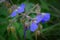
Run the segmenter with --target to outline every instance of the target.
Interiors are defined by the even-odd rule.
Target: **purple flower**
[[[36,16],[36,22],[37,24],[41,22],[46,22],[50,20],[50,13],[41,13],[41,14]]]
[[[17,15],[17,11],[15,11],[17,10],[13,11],[11,15],[9,16],[14,17]]]
[[[35,21],[31,23],[30,27],[30,31],[34,32],[35,31],[38,29],[38,25],[37,24],[41,22],[44,22],[42,23],[49,21],[50,19],[50,14],[48,13],[41,13],[41,14],[36,16],[36,20],[33,20]]]
[[[15,10],[14,10],[10,16],[13,17],[14,17],[18,14],[16,13],[20,13],[24,12],[25,4],[23,3]]]
[[[46,22],[50,20],[50,13],[42,13],[40,14],[44,17],[43,18],[42,22]]]
[[[21,13],[24,12],[25,6],[27,6],[23,3],[18,7],[17,12],[17,13]]]
[[[34,32],[35,31],[37,30],[38,26],[36,23],[32,22],[30,26],[30,31]]]
[[[31,23],[30,27],[30,31],[34,32],[35,31],[38,29],[38,23],[42,21],[43,18],[42,15],[38,15],[34,18],[36,19]]]
[[[36,20],[36,24],[37,23],[41,22],[43,18],[42,15],[37,15],[36,18],[35,22]]]

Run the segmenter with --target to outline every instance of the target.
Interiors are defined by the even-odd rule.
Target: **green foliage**
[[[51,14],[51,18],[50,21],[44,24],[42,24],[43,25],[42,33],[41,34],[43,34],[44,37],[45,37],[47,40],[53,40],[54,39],[54,40],[60,40],[60,12],[59,11],[60,11],[60,5],[59,5],[60,3],[59,0],[29,0],[29,3],[28,0],[26,1],[25,0],[12,0],[12,2],[10,1],[13,6],[13,4],[17,4],[18,5],[18,4],[21,4],[23,2],[23,3],[26,3],[27,4],[25,9],[26,13],[29,12],[31,8],[34,6],[34,4],[39,3],[41,7],[41,12],[49,12]],[[14,29],[15,31],[14,32],[12,31],[9,33],[9,35],[8,35],[7,28],[9,23],[8,21],[10,20],[10,18],[7,18],[9,16],[8,9],[3,3],[0,4],[0,40],[24,40],[24,37],[23,36],[24,36],[24,26],[23,26],[23,23],[20,22],[19,24],[18,22],[15,22],[12,24],[14,26],[15,29]],[[26,37],[28,40],[34,40],[32,39],[32,36],[35,36],[34,33],[31,34],[31,32],[29,30],[26,31]],[[32,14],[30,15],[31,17],[35,17],[35,14]],[[39,37],[39,39],[43,36]],[[12,2],[14,2],[12,3]],[[43,39],[44,39],[44,38]],[[42,39],[41,40],[42,40]]]

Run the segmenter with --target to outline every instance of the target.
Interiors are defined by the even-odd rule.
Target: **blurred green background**
[[[23,27],[22,23],[15,22],[13,25],[17,28],[11,28],[11,30],[14,30],[10,32],[8,28],[8,32],[7,29],[9,22],[9,18],[7,18],[10,14],[8,10],[8,8],[14,4],[18,5],[24,2],[28,3],[27,6],[26,10],[28,11],[30,8],[29,7],[33,5],[34,4],[35,4],[39,3],[41,7],[41,12],[49,12],[51,14],[51,18],[49,22],[42,24],[43,26],[42,34],[38,36],[37,40],[60,40],[60,0],[6,0],[8,1],[12,4],[8,7],[6,6],[5,2],[0,3],[0,40],[24,40],[23,35]],[[36,40],[34,36],[34,33],[32,33],[32,36],[29,30],[27,32],[27,39],[25,40]],[[12,1],[12,2],[11,3],[11,1]]]

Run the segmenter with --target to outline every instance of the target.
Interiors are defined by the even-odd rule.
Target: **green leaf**
[[[20,35],[18,35],[22,38],[23,38],[24,32],[24,28],[22,23],[20,23],[14,22],[14,26],[15,26],[17,30]]]
[[[7,23],[8,20],[4,18],[1,18],[0,16],[0,24],[5,23]]]
[[[5,40],[5,38],[0,35],[0,40]]]
[[[32,35],[29,29],[28,31],[27,29],[26,33],[26,37],[27,39],[32,40]]]
[[[10,33],[9,36],[8,40],[17,40],[16,37],[18,36],[13,35],[16,33]]]
[[[32,11],[31,10],[31,8],[35,5],[32,3],[26,3],[25,13],[26,12]]]
[[[48,10],[49,10],[48,5],[44,0],[40,0],[42,8]]]
[[[7,16],[8,15],[8,11],[6,7],[5,6],[1,6],[3,7],[0,7],[0,15]]]

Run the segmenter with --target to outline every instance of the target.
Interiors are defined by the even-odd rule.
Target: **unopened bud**
[[[25,22],[25,27],[29,27],[29,23],[27,22]]]
[[[15,32],[15,27],[11,26],[13,27],[10,27],[11,31],[14,32]]]
[[[37,30],[37,34],[39,37],[40,33],[40,32],[41,31]]]
[[[17,10],[17,5],[13,5],[12,7],[11,5],[11,9],[14,11],[16,8]]]
[[[7,31],[10,32],[10,27],[7,27]]]

